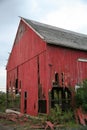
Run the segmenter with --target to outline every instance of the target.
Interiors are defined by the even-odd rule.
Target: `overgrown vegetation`
[[[4,112],[6,108],[6,93],[2,92],[0,92],[0,112]]]
[[[71,125],[75,124],[74,115],[73,111],[71,110],[65,111],[65,112],[61,110],[61,108],[57,105],[55,105],[55,108],[51,109],[49,115],[46,116],[45,120],[48,120],[52,122],[52,123],[59,124],[63,124],[64,125],[68,123],[69,124],[73,124]]]
[[[11,108],[17,110],[21,109],[20,108],[20,95],[16,95],[13,99],[13,97],[10,93],[8,96],[8,101],[7,98],[7,94],[3,92],[0,92],[0,112],[5,112],[6,107],[7,108]]]
[[[10,108],[15,109],[13,110],[18,110],[19,112],[20,106],[20,95],[19,94],[17,95],[14,94],[14,96],[12,93],[8,93],[7,103],[7,107]]]
[[[65,111],[65,112],[61,110],[61,109],[56,103],[55,108],[51,109],[49,115],[46,115],[42,118],[44,118],[42,122],[42,123],[46,121],[47,120],[48,120],[55,124],[61,124],[72,127],[76,125],[74,117],[74,109],[73,111],[69,109],[70,110]],[[75,96],[76,106],[76,108],[82,107],[83,110],[85,110],[83,111],[87,113],[87,80],[84,80],[82,84],[80,84],[80,88],[78,88]],[[16,96],[12,98],[12,95],[9,94],[8,97],[8,104],[9,108],[15,107],[19,108],[20,104],[20,95],[16,95]],[[6,108],[6,93],[2,92],[0,92],[0,112],[4,112]],[[32,122],[35,124],[35,121],[37,125],[38,121],[36,120]]]
[[[76,106],[77,108],[82,107],[83,110],[85,110],[83,111],[87,113],[87,78],[86,81],[85,79],[81,85],[80,83],[80,88],[78,88],[75,96]]]

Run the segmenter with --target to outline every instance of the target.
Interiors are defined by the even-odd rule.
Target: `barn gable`
[[[9,64],[12,68],[13,65],[13,68],[18,65],[21,64],[29,59],[33,57],[37,54],[40,53],[46,49],[45,42],[43,41],[41,36],[39,34],[39,38],[38,36],[36,32],[37,31],[33,31],[35,30],[25,22],[23,21],[25,20],[21,19],[19,25],[16,36],[14,42],[10,55],[8,60],[7,67],[5,68],[9,68]],[[15,59],[16,56],[16,61]]]

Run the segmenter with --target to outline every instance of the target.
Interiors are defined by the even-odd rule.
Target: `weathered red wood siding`
[[[19,37],[17,32],[17,34],[14,46],[10,55],[9,60],[7,66],[7,85],[8,91],[10,87],[12,89],[14,88],[16,79],[18,79],[18,87],[19,91],[21,88],[21,112],[24,113],[25,92],[26,93],[27,91],[27,102],[26,113],[32,115],[37,115],[38,113],[38,57],[39,59],[39,67],[40,83],[42,87],[42,96],[43,94],[47,102],[47,114],[49,111],[49,92],[52,88],[52,82],[54,81],[55,73],[56,71],[59,75],[59,82],[61,87],[62,85],[61,73],[65,74],[64,75],[64,86],[68,86],[66,87],[72,86],[74,87],[77,83],[81,82],[83,79],[87,78],[87,62],[78,62],[78,58],[86,58],[87,60],[87,52],[82,51],[78,50],[61,47],[47,44],[26,24],[22,21],[21,21],[19,25],[19,30],[22,24],[25,28],[25,29],[22,36],[20,37]]]
[[[41,53],[45,50],[46,50],[46,45],[44,41],[40,38],[38,37],[36,33],[25,24],[21,21],[19,27],[19,29],[22,23],[24,27],[25,25],[25,31],[22,37],[20,37],[22,38],[18,40],[13,47],[11,54],[9,58],[9,64],[7,65],[8,71],[10,68],[10,70],[21,64],[22,64],[28,60]]]
[[[37,115],[38,109],[38,89],[37,74],[37,58],[33,58],[33,59],[28,62],[27,62],[19,67],[19,81],[21,81],[21,112],[24,113],[24,99],[25,101],[24,93],[27,92],[27,105],[26,112],[29,114],[33,115]]]
[[[14,83],[17,77],[18,79],[18,86],[20,90],[21,88],[21,112],[24,112],[24,92],[27,92],[27,114],[33,115],[37,115],[38,113],[38,81],[37,62],[37,57],[39,57],[40,71],[40,78],[43,89],[43,93],[45,93],[46,85],[46,50],[46,45],[44,41],[39,37],[37,35],[34,31],[21,21],[19,27],[23,24],[24,27],[25,25],[25,31],[23,35],[19,41],[14,44],[11,54],[9,58],[9,61],[7,65],[7,85],[9,89],[10,84],[12,89],[13,83],[13,81]],[[18,74],[18,75],[16,74],[17,72]],[[47,97],[46,94],[45,96]],[[11,80],[11,84],[10,83]]]
[[[61,86],[62,86],[61,83],[62,85],[61,80],[61,73],[64,73],[64,85],[68,87],[71,86],[75,87],[76,84],[81,82],[85,79],[87,79],[87,62],[79,62],[78,59],[80,58],[87,59],[87,52],[82,51],[78,50],[72,49],[61,47],[56,46],[48,45],[47,49],[48,53],[48,60],[49,68],[50,82],[50,86],[52,86],[52,80],[54,80],[55,73],[56,71],[59,75],[59,81]]]

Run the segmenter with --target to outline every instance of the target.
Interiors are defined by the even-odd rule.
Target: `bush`
[[[0,112],[4,112],[6,108],[6,93],[2,92],[0,92]]]
[[[50,113],[47,118],[47,120],[49,120],[54,123],[61,124],[65,124],[65,123],[73,121],[74,117],[73,119],[73,112],[71,110],[65,111],[65,112],[61,110],[61,108],[57,105],[55,105],[55,108],[51,109]]]
[[[87,112],[87,80],[84,80],[80,88],[78,88],[75,96],[76,106],[78,108],[81,106],[84,111]]]
[[[8,93],[7,104],[7,108],[14,109],[14,110],[18,110],[19,112],[20,106],[20,95],[19,94],[15,95]]]
[[[54,106],[56,107],[50,110],[50,114],[47,116],[47,120],[49,120],[54,123],[55,122],[60,123],[61,118],[60,120],[62,113],[61,108],[57,105]]]

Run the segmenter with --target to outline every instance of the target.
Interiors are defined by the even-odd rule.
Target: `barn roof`
[[[41,38],[49,44],[57,45],[66,47],[78,49],[83,50],[87,50],[87,35],[82,34],[67,30],[56,27],[49,25],[38,22],[31,20],[23,18],[24,21],[30,26],[31,26],[32,29],[40,36],[41,36]]]

